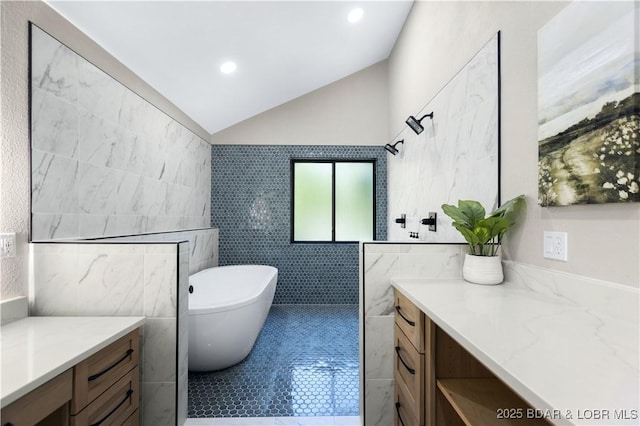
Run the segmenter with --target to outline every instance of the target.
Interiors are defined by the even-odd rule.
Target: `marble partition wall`
[[[462,262],[465,246],[454,244],[421,244],[373,242],[360,244],[360,317],[361,413],[364,417],[361,422],[368,426],[387,426],[393,424],[394,406],[394,383],[393,376],[394,294],[390,282],[391,278],[461,278]]]
[[[188,242],[188,250],[187,254],[188,266],[188,274],[190,275],[208,268],[218,266],[219,256],[219,249],[218,244],[219,234],[219,230],[215,228],[200,229],[139,235],[101,239],[103,241],[112,241],[121,242],[125,241],[138,242]]]
[[[146,317],[142,332],[141,380],[142,384],[142,424],[148,426],[183,425],[187,415],[188,281],[189,243],[70,242],[66,243],[32,243],[31,247],[33,263],[29,294],[30,315],[119,316],[133,315]]]
[[[388,158],[388,192],[388,241],[417,241],[454,243],[463,241],[458,232],[450,226],[451,221],[441,210],[442,203],[457,204],[458,199],[474,199],[480,201],[488,211],[498,206],[499,177],[499,32],[431,99],[421,111],[416,111],[414,115],[418,118],[433,111],[433,120],[426,118],[421,122],[425,130],[417,136],[408,126],[390,143],[404,138],[404,144],[399,146],[400,154]],[[438,212],[437,232],[428,231],[427,226],[418,224],[419,219],[428,217],[429,212]],[[406,214],[408,221],[406,229],[393,221],[402,214]],[[419,239],[409,238],[409,232],[419,232]]]
[[[32,221],[31,240],[38,241],[57,239],[98,237],[201,228],[210,225],[210,202],[211,160],[209,144],[151,104],[37,27],[31,24],[31,107]]]

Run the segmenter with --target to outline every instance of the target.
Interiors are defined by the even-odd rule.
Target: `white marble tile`
[[[190,211],[192,211],[194,207],[192,204],[192,197],[193,189],[185,186],[173,184],[167,184],[167,194],[166,213],[168,216],[183,217],[188,216]]]
[[[122,163],[122,159],[118,158],[120,154],[119,145],[118,128],[114,123],[83,110],[78,111],[76,107],[77,122],[79,138],[82,142],[79,148],[78,157],[80,161],[96,166],[109,167],[116,167]]]
[[[186,422],[188,414],[188,375],[185,373],[179,377],[177,384],[177,424],[182,425]]]
[[[33,94],[34,148],[32,174],[33,214],[56,215],[37,218],[33,239],[99,236],[126,235],[210,226],[210,145],[185,127],[43,32],[35,29],[34,45]],[[72,223],[65,214],[88,214],[97,216]],[[79,158],[77,163],[60,156]]]
[[[32,87],[44,90],[60,98],[72,103],[77,102],[78,84],[77,59],[77,55],[69,49],[37,27],[32,26],[32,36],[31,75]]]
[[[177,322],[175,318],[147,318],[144,327],[144,350],[142,366],[143,377],[144,381],[172,382],[176,380],[176,330]]]
[[[78,58],[78,72],[79,78],[78,101],[79,107],[84,110],[115,125],[119,124],[120,117],[125,96],[127,89],[121,84],[89,62],[82,58]]]
[[[364,259],[365,277],[365,287],[362,291],[364,296],[364,308],[366,316],[390,315],[393,311],[393,293],[389,282],[392,277],[460,277],[461,271],[460,245],[432,245],[424,244],[408,245],[408,244],[376,249],[376,244],[366,244],[365,249]]]
[[[47,153],[36,149],[32,149],[32,212],[37,213],[78,213],[78,181],[79,165],[76,160]]]
[[[146,178],[144,180],[144,186],[145,190],[143,196],[143,213],[148,216],[160,216],[166,214],[168,185],[164,182],[152,179]]]
[[[41,316],[66,315],[78,315],[78,284],[77,255],[75,251],[58,253],[34,250],[33,272],[34,290],[31,299],[31,314]],[[48,250],[43,246],[42,249]]]
[[[365,396],[366,400],[365,411],[365,424],[373,426],[388,426],[393,424],[394,408],[394,384],[393,380],[367,380],[365,383]]]
[[[123,254],[112,254],[102,251],[98,253],[90,254],[82,253],[78,255],[78,315],[143,315],[143,310],[144,268],[143,255]],[[113,250],[126,249],[127,245],[114,245]]]
[[[365,339],[366,344],[364,355],[364,373],[367,379],[393,379],[394,355],[394,323],[395,317],[391,315],[389,316],[366,317],[364,325]]]
[[[457,199],[478,199],[489,211],[497,206],[498,182],[497,81],[497,40],[493,39],[481,49],[459,73],[454,76],[417,116],[433,111],[433,120],[424,119],[425,131],[419,135],[406,128],[399,137],[406,139],[401,154],[388,158],[388,187],[395,190],[388,193],[388,239],[392,241],[411,241],[406,230],[392,220],[404,213],[409,217],[425,218],[429,211],[438,211],[438,232],[429,232],[424,225],[419,227],[420,241],[435,242],[462,242],[461,238],[441,209],[443,203],[457,203]]]
[[[79,222],[81,215],[71,214],[56,214],[32,213],[32,237],[34,241],[41,240],[49,240],[69,238],[79,236]]]
[[[133,235],[142,234],[147,227],[147,222],[148,218],[143,215],[117,215],[117,235]]]
[[[177,253],[171,254],[144,254],[144,315],[148,317],[175,317],[177,314],[177,294],[178,290],[177,281]]]
[[[120,216],[127,215],[141,215],[143,211],[144,178],[139,175],[128,173],[123,173],[116,189],[116,214]]]
[[[75,236],[90,237],[99,237],[118,234],[117,216],[113,215],[87,214],[82,215],[77,215],[79,223],[79,233]]]
[[[76,158],[78,151],[78,118],[76,105],[39,89],[32,89],[32,120],[31,135],[32,147],[47,152],[71,158]]]
[[[117,191],[120,181],[124,178],[124,173],[113,169],[88,164],[84,163],[80,163],[78,180],[79,198],[78,202],[80,211],[85,214],[103,214],[112,215],[116,213],[118,200],[118,195]]]
[[[176,416],[175,397],[176,387],[175,383],[168,382],[164,383],[150,382],[142,382],[142,389],[143,400],[142,409],[143,426],[175,426],[176,422]]]

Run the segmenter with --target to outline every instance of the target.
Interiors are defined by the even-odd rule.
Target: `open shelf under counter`
[[[530,426],[549,425],[542,418],[544,413],[534,410],[499,380],[495,378],[454,378],[450,379],[436,379],[438,389],[466,426],[497,424],[508,426]]]

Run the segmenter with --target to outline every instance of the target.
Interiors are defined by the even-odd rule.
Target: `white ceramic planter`
[[[463,277],[466,281],[477,284],[488,285],[493,285],[502,283],[504,279],[503,270],[500,256],[478,256],[467,254],[466,253],[463,266]]]

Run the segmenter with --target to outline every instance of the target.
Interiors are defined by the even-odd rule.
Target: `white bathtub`
[[[239,265],[210,268],[191,275],[189,280],[190,288],[188,313],[189,321],[189,333],[188,368],[192,371],[211,371],[223,369],[242,361],[250,352],[264,323],[272,303],[277,283],[278,270],[272,266],[260,265]]]

